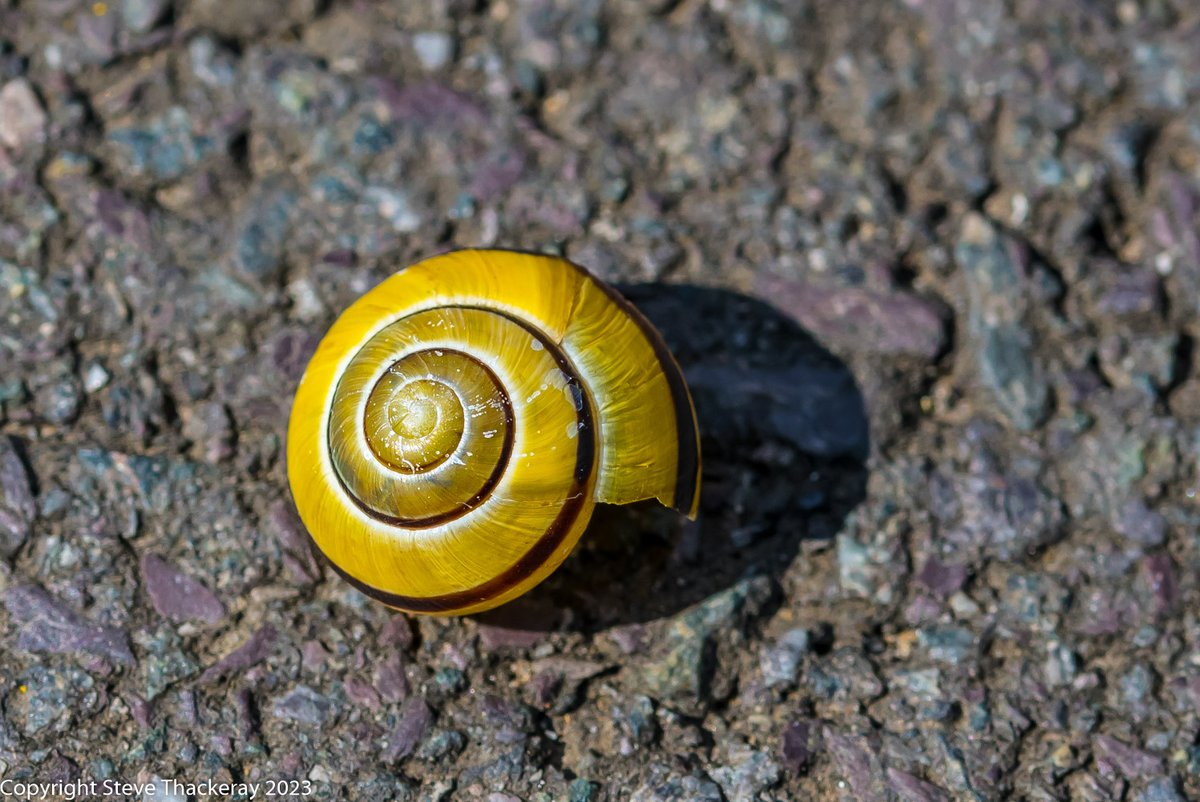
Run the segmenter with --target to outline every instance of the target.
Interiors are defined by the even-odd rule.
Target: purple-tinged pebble
[[[385,658],[376,666],[373,677],[374,688],[385,702],[399,702],[407,698],[409,689],[404,669],[403,659],[397,654],[391,654]]]
[[[203,684],[254,666],[269,656],[274,647],[277,637],[277,633],[273,626],[268,624],[259,629],[242,645],[234,650],[204,671],[199,678],[199,683]]]
[[[232,741],[230,737],[225,735],[212,735],[209,742],[213,752],[222,757],[227,757],[232,754]]]
[[[1135,747],[1126,744],[1110,736],[1101,734],[1095,736],[1092,741],[1093,753],[1102,773],[1115,771],[1127,779],[1145,778],[1161,774],[1163,769],[1162,760],[1156,756]]]
[[[1122,272],[1113,277],[1110,285],[1097,301],[1099,310],[1106,313],[1118,315],[1131,315],[1155,312],[1161,305],[1162,291],[1161,280],[1157,274],[1150,270],[1142,270],[1135,272]]]
[[[343,684],[347,697],[356,704],[374,711],[380,707],[380,696],[372,685],[355,677],[347,677]]]
[[[137,693],[129,692],[124,697],[134,719],[138,726],[144,729],[150,729],[152,722],[153,706],[151,702],[145,699]]]
[[[488,120],[489,114],[484,106],[470,96],[436,83],[429,83],[400,87],[387,78],[370,78],[367,82],[384,103],[394,120],[426,126],[442,126],[449,127],[481,124]]]
[[[846,780],[857,799],[861,802],[885,802],[887,796],[879,781],[880,772],[877,759],[869,750],[863,738],[833,732],[826,728],[824,735],[824,741],[840,775]]]
[[[796,721],[789,724],[782,733],[780,750],[783,766],[796,774],[805,772],[815,756],[815,749],[814,742],[818,736],[817,731],[810,721]]]
[[[887,293],[857,287],[845,288],[826,287],[783,279],[768,277],[759,282],[760,291],[822,341],[837,347],[849,348],[869,353],[907,355],[928,359],[934,359],[945,346],[946,314],[939,305],[914,295],[899,292]]]
[[[78,780],[81,775],[78,765],[72,760],[54,751],[46,761],[38,767],[47,782],[52,783],[56,782],[67,783]]]
[[[541,602],[527,598],[520,598],[499,608],[482,613],[478,619],[481,644],[487,650],[528,648],[542,641],[561,618],[561,611],[546,602]]]
[[[5,605],[9,613],[21,626],[17,639],[17,647],[28,652],[57,654],[79,652],[99,656],[123,665],[132,665],[136,662],[125,631],[119,628],[94,624],[65,605],[41,588],[31,585],[23,585],[9,589],[5,596]]]
[[[184,573],[157,554],[147,553],[141,558],[140,565],[143,582],[158,613],[166,618],[176,621],[197,620],[212,624],[221,621],[225,615],[225,607],[214,593],[197,580]]]
[[[395,614],[387,621],[381,629],[379,637],[380,644],[390,648],[394,647],[402,651],[408,650],[414,642],[414,635],[411,623],[407,616],[400,614]]]
[[[311,584],[320,578],[319,564],[312,550],[312,544],[291,500],[278,500],[271,508],[268,514],[269,522],[284,554],[284,561],[298,584]]]
[[[1174,709],[1178,712],[1190,712],[1200,708],[1200,676],[1178,676],[1169,680],[1167,686],[1174,699]]]
[[[966,566],[959,564],[947,564],[934,557],[928,560],[916,578],[921,583],[938,596],[945,598],[950,596],[962,588],[966,581],[968,573]]]
[[[320,641],[313,639],[305,642],[301,647],[302,663],[305,669],[315,672],[320,671],[330,656],[328,652]]]
[[[534,675],[530,681],[530,692],[535,705],[545,709],[550,707],[558,699],[564,683],[564,677],[560,672],[550,669],[543,669]]]
[[[952,797],[940,788],[899,769],[888,767],[887,772],[887,780],[890,788],[904,802],[951,802]]]
[[[905,609],[904,618],[907,623],[914,626],[930,623],[936,620],[942,611],[942,605],[930,595],[922,594],[914,598]]]
[[[334,712],[334,705],[331,700],[309,687],[300,685],[275,701],[273,708],[274,717],[312,726],[319,726],[325,724]]]
[[[404,703],[400,712],[400,716],[395,728],[389,737],[387,746],[383,753],[384,761],[391,762],[402,760],[412,754],[428,732],[433,722],[432,711],[421,697],[413,697]]]
[[[1167,616],[1176,608],[1180,596],[1179,585],[1174,564],[1170,556],[1165,553],[1157,553],[1143,558],[1140,568],[1139,582],[1150,603],[1155,614],[1159,616]]]
[[[613,628],[609,631],[609,635],[618,648],[626,655],[630,655],[642,652],[648,643],[648,635],[645,627],[641,624],[634,623]]]

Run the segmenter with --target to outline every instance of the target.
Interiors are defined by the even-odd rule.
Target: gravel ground
[[[0,759],[0,781],[150,783],[156,799],[187,799],[179,783],[230,782],[307,781],[310,797],[351,800],[1127,800],[1165,802],[1200,797],[1200,353],[1200,10],[1193,0],[430,0],[409,3],[0,0]],[[494,244],[563,253],[619,285],[663,328],[695,391],[706,457],[701,521],[692,526],[653,506],[602,510],[580,550],[546,586],[493,615],[457,620],[404,618],[364,599],[312,559],[289,498],[281,451],[292,390],[318,337],[341,309],[400,265],[453,246]]]

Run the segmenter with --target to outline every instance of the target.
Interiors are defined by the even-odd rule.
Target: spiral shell
[[[649,322],[613,290],[567,260],[509,251],[465,250],[430,258],[395,274],[347,308],[321,341],[297,389],[288,434],[288,476],[299,512],[317,548],[349,583],[389,606],[418,613],[462,614],[490,608],[516,597],[544,579],[567,557],[582,533],[597,502],[622,504],[653,498],[694,518],[698,504],[699,446],[694,409],[678,366]]]

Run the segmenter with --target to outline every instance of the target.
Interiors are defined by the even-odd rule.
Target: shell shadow
[[[618,287],[657,327],[681,365],[692,392],[700,426],[703,466],[699,520],[690,522],[652,502],[628,506],[599,505],[591,523],[572,555],[550,578],[519,600],[476,617],[483,624],[514,630],[595,632],[626,624],[647,622],[672,615],[750,575],[767,573],[777,578],[790,567],[804,539],[830,539],[866,494],[869,425],[863,396],[850,370],[791,319],[759,299],[727,291],[688,285],[643,284]]]

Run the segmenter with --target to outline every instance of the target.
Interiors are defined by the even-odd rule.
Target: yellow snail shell
[[[499,250],[464,250],[429,258],[393,275],[347,308],[322,339],[297,389],[289,425],[287,456],[289,482],[301,517],[314,542],[338,573],[360,590],[394,608],[419,613],[465,614],[495,607],[529,590],[558,567],[579,540],[597,502],[624,504],[653,498],[693,518],[697,511],[700,470],[698,431],[693,404],[679,368],[652,324],[614,290],[565,259]]]

